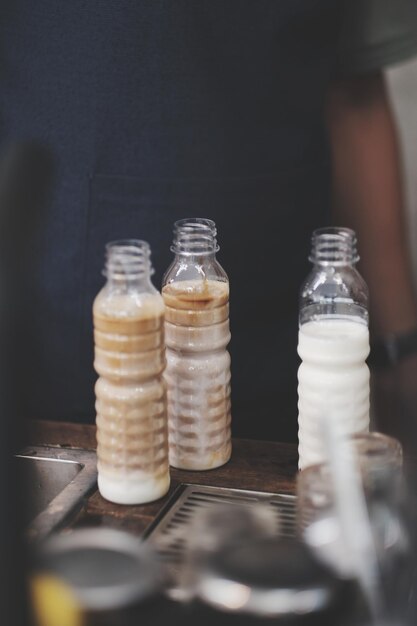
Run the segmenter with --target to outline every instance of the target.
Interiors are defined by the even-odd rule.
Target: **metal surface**
[[[26,449],[16,456],[18,467],[25,489],[25,506],[28,524],[28,534],[31,539],[42,539],[53,530],[65,524],[71,516],[81,508],[85,499],[96,485],[97,476],[96,463],[96,454],[92,451],[77,449],[46,446],[34,446]]]
[[[276,518],[277,526],[277,535],[291,537],[295,536],[295,509],[296,497],[291,495],[277,494],[253,491],[184,484],[179,486],[153,523],[147,530],[146,536],[156,549],[162,559],[169,567],[171,576],[175,579],[179,576],[186,557],[189,545],[190,529],[199,512],[215,504],[252,504],[261,503],[271,509]]]

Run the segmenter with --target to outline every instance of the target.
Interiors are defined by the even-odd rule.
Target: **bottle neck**
[[[216,253],[219,249],[216,238],[217,231],[215,224],[212,220],[200,218],[190,218],[177,221],[174,225],[174,234],[173,243],[171,250],[176,256],[192,258],[203,260],[209,260],[215,258]]]
[[[121,240],[112,242],[106,244],[106,260],[104,272],[103,272],[107,279],[107,284],[114,288],[122,290],[133,288],[148,287],[152,284],[150,280],[153,270],[150,259],[150,247],[146,242],[139,240]]]
[[[313,232],[311,253],[309,259],[318,268],[333,267],[354,266],[359,260],[359,256],[357,250],[357,239],[354,231],[347,228],[327,228],[323,229],[319,229]]]
[[[314,269],[307,277],[302,287],[300,295],[300,315],[299,320],[301,325],[309,321],[318,320],[322,318],[348,318],[368,324],[368,290],[365,282],[355,266],[359,258],[356,245],[356,236],[353,230],[345,228],[327,228],[314,231],[312,239],[312,250],[309,259],[314,265]]]

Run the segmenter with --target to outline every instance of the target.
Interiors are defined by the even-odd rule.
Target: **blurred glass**
[[[180,582],[182,589],[182,598],[189,598],[193,597],[199,584],[199,575],[205,569],[205,564],[214,553],[220,553],[226,546],[235,545],[243,545],[257,537],[275,537],[278,531],[277,524],[277,518],[267,506],[260,503],[252,504],[234,504],[226,503],[213,505],[202,510],[196,515],[187,540],[188,549],[186,562],[184,566]]]
[[[411,589],[412,552],[410,529],[407,518],[411,503],[402,471],[403,461],[401,445],[397,440],[379,433],[359,434],[351,438],[356,452],[379,568],[380,584],[388,611],[396,618],[401,616],[406,607]],[[299,472],[297,479],[297,528],[299,534],[313,550],[318,557],[333,568],[341,576],[351,578],[354,567],[349,551],[342,540],[339,522],[337,518],[331,477],[329,467],[325,464],[318,464]]]
[[[387,466],[394,470],[401,469],[403,465],[403,453],[401,444],[397,439],[378,432],[370,432],[368,433],[359,433],[352,436],[351,440],[354,444],[359,460],[360,465],[365,467],[365,472],[371,472],[375,467],[377,470],[380,465]]]
[[[351,437],[357,457],[365,493],[369,497],[374,498],[381,489],[383,493],[392,492],[402,483],[402,475],[403,457],[401,444],[398,440],[377,432],[355,434]],[[297,476],[297,527],[301,534],[308,525],[318,517],[334,512],[334,504],[328,466],[324,463],[311,466],[299,472]]]
[[[280,537],[274,514],[263,505],[225,505],[211,507],[198,516],[194,524],[189,544],[188,571],[188,583],[192,591],[189,598],[188,611],[189,623],[249,626],[267,623],[302,625],[333,626],[350,623],[345,619],[359,608],[357,587],[349,581],[343,581],[322,563],[318,562],[307,546],[295,538]]]
[[[163,576],[156,556],[150,548],[136,537],[125,532],[106,528],[83,528],[63,534],[53,535],[40,546],[37,552],[31,578],[33,606],[37,626],[132,626],[139,623],[143,626],[154,625],[173,613],[172,606],[163,595]]]

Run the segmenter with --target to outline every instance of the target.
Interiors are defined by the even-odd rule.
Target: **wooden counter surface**
[[[128,529],[139,534],[143,532],[156,516],[177,487],[182,483],[188,483],[280,493],[294,493],[298,454],[296,445],[283,443],[236,439],[233,442],[233,451],[231,461],[219,469],[203,472],[182,471],[171,468],[171,487],[167,496],[153,503],[137,506],[125,506],[113,504],[103,499],[97,491],[92,494],[86,502],[75,523],[79,525],[90,524],[104,524]],[[56,422],[34,422],[29,425],[28,445],[39,445],[43,444],[90,449],[96,449],[95,426]]]

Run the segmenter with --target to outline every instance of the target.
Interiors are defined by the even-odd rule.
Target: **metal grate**
[[[291,495],[277,494],[253,491],[183,484],[176,491],[148,530],[146,536],[157,550],[164,563],[169,567],[171,575],[176,578],[180,572],[188,547],[188,532],[197,514],[202,510],[214,504],[250,504],[261,503],[265,506],[270,507],[275,517],[277,526],[277,533],[281,536],[294,536],[296,531],[296,524],[295,511],[296,497]]]

